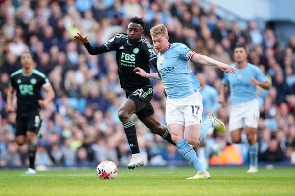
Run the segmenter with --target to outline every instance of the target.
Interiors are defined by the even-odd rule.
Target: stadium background
[[[265,72],[272,85],[271,91],[258,90],[261,115],[258,131],[259,151],[259,164],[295,165],[295,92],[295,36],[290,36],[295,21],[282,21],[248,20],[230,11],[234,8],[217,6],[205,0],[156,0],[152,1],[144,0],[41,0],[37,1],[25,0],[2,0],[0,16],[0,110],[1,114],[0,125],[0,167],[28,167],[27,146],[18,147],[13,143],[15,113],[5,114],[5,103],[10,74],[20,68],[19,57],[23,51],[30,50],[33,54],[37,69],[45,73],[51,81],[57,95],[55,101],[46,109],[42,110],[43,122],[41,130],[43,137],[39,140],[36,161],[37,169],[41,170],[53,166],[96,166],[98,162],[108,159],[125,166],[129,158],[130,153],[121,124],[117,116],[118,108],[125,99],[124,93],[120,87],[117,75],[117,67],[114,53],[109,53],[98,56],[90,56],[84,48],[72,39],[77,32],[88,36],[89,42],[94,45],[102,44],[118,32],[125,32],[128,18],[135,16],[143,17],[146,23],[145,36],[150,41],[149,30],[154,24],[163,23],[167,25],[171,42],[183,42],[195,51],[228,64],[232,64],[232,49],[237,41],[246,44],[249,52],[249,61]],[[239,165],[248,164],[247,144],[231,145],[228,132],[223,135],[214,131],[198,149],[198,153],[203,162],[209,161],[211,165],[237,164]],[[148,165],[167,165],[171,166],[187,164],[174,147],[168,144],[159,137],[153,135],[134,117],[136,124],[140,149]],[[162,83],[153,80],[154,90],[153,104],[157,118],[165,125],[165,100]],[[212,67],[191,65],[195,73],[204,73],[207,85],[213,87],[217,94],[221,83],[222,73]],[[228,108],[222,107],[216,103],[217,95],[204,94],[204,111],[213,111],[228,125]],[[280,26],[289,29],[282,37]]]

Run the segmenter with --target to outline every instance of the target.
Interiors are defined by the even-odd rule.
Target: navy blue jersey
[[[11,74],[10,79],[10,84],[12,88],[16,90],[17,100],[17,114],[21,114],[25,112],[37,111],[40,110],[40,106],[38,102],[38,100],[42,100],[41,91],[42,86],[47,83],[49,84],[49,81],[46,76],[42,73],[34,69],[31,73],[32,74],[24,74],[22,70],[22,69],[19,70]]]
[[[121,87],[127,92],[131,93],[138,89],[151,84],[150,79],[144,78],[137,74],[133,71],[135,67],[140,67],[148,73],[150,73],[150,68],[152,65],[156,70],[157,63],[157,59],[156,54],[152,46],[145,39],[141,38],[139,42],[135,44],[129,44],[127,34],[120,33],[114,37],[109,40],[101,46],[97,47],[92,46],[88,43],[84,45],[90,54],[93,55],[100,54],[111,51],[116,51],[116,60],[118,67],[118,73]]]

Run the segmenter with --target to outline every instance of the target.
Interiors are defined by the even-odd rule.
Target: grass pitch
[[[211,195],[217,196],[222,195],[230,196],[247,195],[258,195],[277,196],[281,195],[288,196],[295,195],[295,167],[276,167],[269,171],[263,167],[259,168],[259,172],[255,174],[246,174],[248,168],[242,167],[212,167],[208,170],[211,175],[211,179],[207,180],[186,180],[187,177],[193,176],[196,172],[192,167],[186,167],[173,169],[164,167],[162,168],[146,168],[131,170],[120,168],[117,178],[113,180],[102,180],[97,177],[95,168],[91,169],[57,169],[41,172],[39,171],[36,175],[30,176],[24,175],[24,169],[0,169],[0,196],[10,196],[14,195],[19,196],[70,196],[74,195],[81,196],[88,196],[101,195],[99,196],[111,195],[162,196],[167,195],[171,196],[178,195],[182,196]]]

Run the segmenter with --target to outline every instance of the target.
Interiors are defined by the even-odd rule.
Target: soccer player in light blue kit
[[[231,66],[236,69],[235,74],[224,74],[224,77],[222,81],[223,84],[220,91],[220,95],[218,100],[221,104],[225,105],[225,92],[229,85],[230,93],[230,105],[229,128],[231,139],[233,143],[241,143],[242,139],[241,138],[244,127],[249,145],[249,155],[250,165],[248,173],[254,173],[258,172],[258,160],[257,155],[258,151],[257,136],[257,130],[259,118],[259,105],[258,100],[256,96],[256,89],[257,85],[264,89],[269,90],[270,86],[264,73],[256,66],[247,62],[247,55],[246,48],[240,44],[236,44],[234,51],[234,57],[235,63]]]
[[[200,88],[196,89],[194,85],[199,82],[190,69],[189,61],[191,61],[205,65],[216,65],[223,71],[231,72],[231,73],[236,71],[230,66],[203,55],[197,54],[189,49],[186,45],[179,43],[170,44],[169,41],[168,30],[163,24],[159,24],[150,29],[151,35],[155,50],[158,52],[157,61],[157,67],[158,73],[147,73],[143,70],[139,68],[134,69],[135,72],[145,78],[154,78],[161,79],[164,85],[165,90],[167,94],[166,109],[166,119],[169,130],[172,136],[172,140],[175,142],[180,153],[197,171],[196,175],[187,179],[209,179],[210,175],[201,164],[194,149],[190,145],[196,146],[205,138],[209,128],[213,126],[220,131],[225,132],[225,125],[212,114],[209,114],[207,119],[202,125],[202,112],[203,108],[201,95],[199,92]]]

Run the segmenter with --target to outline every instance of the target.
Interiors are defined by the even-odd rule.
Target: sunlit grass
[[[119,173],[116,179],[112,180],[102,180],[97,177],[95,169],[58,169],[40,172],[33,176],[28,176],[24,175],[24,170],[16,169],[12,170],[4,169],[0,170],[0,196],[12,195],[16,195],[20,196],[25,195],[47,196],[54,195],[60,196],[79,195],[83,196],[90,195],[151,195],[155,196],[160,195],[179,195],[183,196],[190,195],[228,195],[226,196],[237,195],[295,195],[295,167],[286,167],[282,168],[276,167],[271,170],[260,168],[258,173],[254,174],[246,174],[247,168],[239,167],[234,168],[224,167],[210,168],[211,180],[186,180],[186,178],[194,175],[195,171],[192,167],[171,169],[167,168],[146,168],[148,167],[134,170],[128,170],[124,168],[119,168]]]

